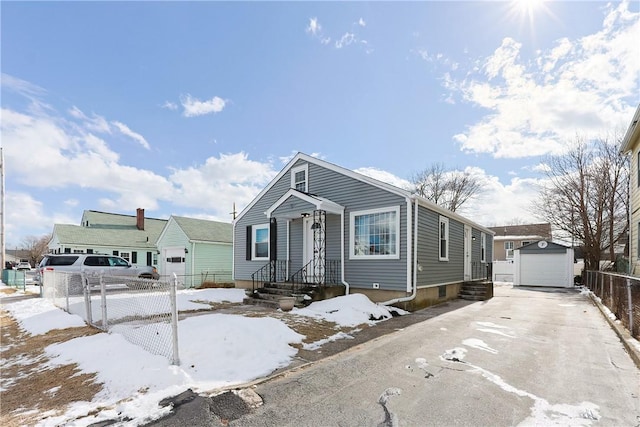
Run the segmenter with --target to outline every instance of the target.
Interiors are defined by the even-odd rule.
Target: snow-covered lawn
[[[179,322],[180,366],[172,366],[165,357],[154,355],[127,341],[116,332],[86,336],[47,346],[44,351],[48,359],[47,367],[52,368],[62,365],[77,364],[82,373],[96,373],[95,382],[102,383],[102,389],[90,402],[82,401],[74,402],[62,413],[39,414],[39,425],[50,426],[65,424],[71,421],[74,426],[81,426],[113,418],[131,418],[131,425],[163,416],[171,408],[158,408],[158,401],[190,388],[196,391],[210,391],[251,381],[268,375],[277,369],[288,366],[298,351],[292,344],[302,344],[305,337],[294,331],[282,320],[272,317],[251,317],[214,313],[185,318]],[[337,327],[353,327],[364,324],[374,325],[378,321],[390,318],[391,314],[387,308],[373,303],[364,295],[354,294],[315,303],[303,309],[295,309],[286,315],[336,323]],[[32,335],[42,335],[52,330],[85,326],[83,320],[78,316],[64,312],[45,300],[37,298],[5,304],[4,307],[25,331]],[[209,303],[229,302],[238,303],[245,297],[242,289],[180,290],[178,297],[178,311],[184,311],[211,307]],[[304,344],[305,349],[315,349],[332,340],[350,338],[347,333],[338,332],[320,341]],[[20,360],[2,360],[2,363],[20,364]]]

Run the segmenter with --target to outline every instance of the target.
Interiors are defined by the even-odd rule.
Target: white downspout
[[[380,302],[381,305],[391,305],[397,303],[412,301],[417,296],[417,253],[418,231],[418,202],[415,198],[410,200],[408,197],[407,202],[407,270],[409,273],[413,262],[413,275],[408,274],[407,277],[408,286],[412,286],[412,292],[409,296],[392,299],[384,302]],[[411,237],[411,228],[412,222],[410,213],[412,201],[414,205],[415,218],[413,223],[414,233],[413,240]]]
[[[290,272],[289,274],[290,246],[290,224],[291,220],[287,218],[287,223],[286,236],[287,234],[286,241],[286,275],[288,279]]]
[[[341,213],[341,281],[345,288],[345,295],[349,295],[350,287],[349,283],[345,279],[345,259],[344,252],[345,254],[344,229],[345,229],[344,224],[344,208]]]

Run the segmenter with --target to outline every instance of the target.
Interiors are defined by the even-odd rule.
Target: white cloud
[[[165,101],[164,104],[162,104],[161,108],[172,110],[176,110],[178,109],[178,105],[176,103],[168,101]]]
[[[133,131],[126,125],[118,121],[112,121],[111,123],[123,134],[131,138],[148,150],[150,149],[150,145],[143,136]]]
[[[209,100],[203,101],[193,97],[189,94],[181,97],[181,103],[184,109],[183,114],[186,117],[190,117],[199,116],[212,113],[219,113],[225,108],[226,102],[225,100],[219,97],[215,96]]]
[[[358,23],[359,26],[364,27],[366,26],[366,23],[363,18],[359,18]]]
[[[347,31],[340,39],[335,42],[335,48],[340,49],[353,43],[356,41],[355,35],[352,33],[348,33]]]
[[[227,221],[231,219],[229,213],[234,203],[239,213],[260,192],[279,171],[274,169],[270,162],[261,162],[250,160],[245,152],[230,154],[221,154],[217,157],[209,157],[204,164],[184,169],[174,169],[168,178],[176,189],[172,197],[173,204],[213,212],[218,219]]]
[[[309,19],[309,23],[307,27],[306,28],[306,32],[311,34],[315,36],[316,35],[321,31],[322,27],[318,21],[319,20],[315,17]]]
[[[101,133],[111,133],[111,129],[107,121],[104,117],[97,115],[94,113],[91,118],[87,116],[77,107],[73,106],[68,112],[71,116],[81,121],[84,128],[93,131]]]
[[[609,4],[602,31],[576,40],[558,39],[550,50],[537,52],[532,60],[523,60],[521,53],[521,43],[506,37],[500,46],[462,79],[457,80],[447,74],[443,86],[462,96],[467,103],[488,109],[489,113],[453,138],[460,143],[463,151],[471,153],[488,153],[496,157],[510,158],[562,153],[578,132],[588,138],[627,124],[634,111],[640,77],[640,59],[637,42],[640,38],[640,14],[629,12],[627,1],[614,5]]]
[[[354,171],[361,174],[378,180],[395,186],[404,189],[408,189],[412,186],[409,181],[398,177],[391,173],[374,167],[362,167],[354,170]]]

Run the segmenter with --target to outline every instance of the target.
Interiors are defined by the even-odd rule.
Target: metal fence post
[[[171,281],[170,290],[171,316],[172,338],[172,358],[171,363],[174,365],[180,365],[179,357],[178,336],[178,314],[176,297],[176,293],[178,281],[177,275],[173,272],[173,280]]]
[[[90,292],[88,284],[88,281],[84,272],[81,272],[81,280],[84,298],[85,303],[86,321],[89,325],[93,325],[92,316],[92,312],[91,303]]]
[[[66,308],[65,310],[68,314],[69,310],[69,286],[70,288],[69,281],[70,283],[69,277],[71,277],[67,274],[64,274],[63,277],[64,277],[65,285],[65,292]]]
[[[107,307],[106,286],[103,277],[103,273],[99,273],[99,280],[101,296],[102,326],[104,331],[108,330]]]
[[[613,275],[610,275],[609,278],[609,293],[610,297],[609,299],[611,308],[612,306],[613,308]]]
[[[632,302],[631,285],[631,281],[628,277],[626,281],[627,283],[627,289],[628,305],[629,327],[629,331],[631,336],[633,337],[633,306]]]

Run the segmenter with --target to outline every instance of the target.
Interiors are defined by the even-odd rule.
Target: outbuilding
[[[515,271],[514,286],[568,287],[573,287],[573,266],[574,262],[573,249],[563,245],[543,240],[530,243],[515,250],[514,257]]]

